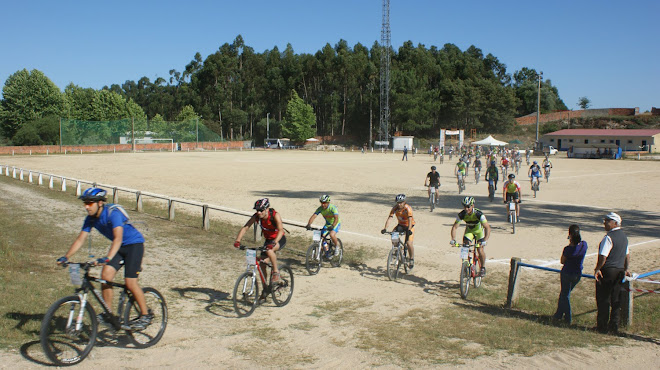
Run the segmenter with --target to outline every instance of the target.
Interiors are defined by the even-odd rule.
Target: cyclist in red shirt
[[[265,240],[264,245],[266,248],[266,254],[272,263],[272,275],[271,282],[275,283],[280,281],[280,276],[277,264],[276,252],[284,248],[286,242],[286,238],[284,234],[284,230],[280,214],[270,207],[269,198],[263,198],[256,201],[253,208],[257,211],[254,214],[240,230],[233,247],[239,248],[241,239],[247,231],[255,222],[259,222]],[[265,272],[265,265],[261,267]]]

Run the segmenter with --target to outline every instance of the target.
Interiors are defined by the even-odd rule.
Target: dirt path
[[[151,244],[145,265],[143,284],[159,287],[168,299],[170,322],[164,339],[155,347],[143,351],[112,346],[96,347],[81,368],[151,367],[238,368],[276,367],[281,368],[398,368],[388,355],[359,348],[360,326],[345,325],[333,315],[351,315],[359,325],[406,313],[415,308],[449,309],[457,299],[458,252],[448,246],[450,226],[461,205],[451,174],[452,163],[439,166],[442,177],[441,206],[433,213],[428,211],[423,181],[432,159],[422,154],[402,163],[398,155],[384,154],[271,152],[245,153],[183,153],[95,155],[93,164],[88,156],[0,157],[0,163],[205,202],[247,211],[257,197],[268,196],[286,220],[304,223],[317,205],[317,195],[328,192],[341,211],[343,238],[348,254],[352,243],[376,247],[380,256],[356,268],[323,268],[318,276],[309,276],[296,260],[290,259],[295,275],[295,296],[286,308],[275,308],[270,300],[248,319],[237,319],[229,300],[234,281],[243,268],[241,257],[219,261],[206,251],[177,248],[177,240],[162,240],[150,230],[145,233]],[[467,194],[477,195],[477,206],[485,211],[494,229],[488,248],[490,274],[508,274],[508,260],[514,256],[550,264],[559,257],[569,222],[579,222],[590,245],[596,245],[603,234],[600,218],[607,208],[621,212],[635,251],[658,247],[658,224],[660,163],[651,162],[570,160],[558,158],[550,183],[542,185],[537,200],[525,193],[520,231],[512,236],[504,219],[503,204],[487,203],[484,184],[468,184]],[[529,357],[514,356],[503,353],[464,362],[464,367],[510,368],[517,367],[561,368],[601,368],[616,363],[621,369],[660,366],[658,343],[622,340],[623,346],[603,349],[572,349]],[[413,275],[399,282],[389,282],[383,271],[389,242],[380,233],[395,193],[406,192],[415,211],[417,263]],[[2,368],[39,368],[18,353],[0,353]],[[27,357],[43,360],[38,343],[24,347]],[[2,188],[20,199],[25,190],[12,186]],[[216,213],[212,216],[243,223],[245,218]],[[589,257],[584,267],[594,265],[595,257]],[[413,367],[439,367],[421,363]],[[102,161],[113,166],[95,166]],[[276,364],[269,361],[271,355],[277,359]]]

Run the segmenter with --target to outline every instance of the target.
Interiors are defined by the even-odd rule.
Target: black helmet
[[[436,170],[436,166],[431,166],[431,170]]]
[[[258,211],[262,211],[266,209],[270,206],[269,199],[267,198],[263,198],[256,201],[253,208],[254,209]]]
[[[91,202],[106,201],[106,197],[107,193],[105,190],[98,188],[87,188],[79,198],[84,202]]]
[[[510,179],[515,179],[515,174],[509,174],[508,177]]]

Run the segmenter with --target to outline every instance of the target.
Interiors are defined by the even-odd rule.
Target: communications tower
[[[390,28],[390,0],[383,0],[382,20],[381,41],[381,55],[380,78],[380,120],[379,141],[384,142],[389,142],[389,120],[390,116],[389,101],[390,64],[391,37]]]

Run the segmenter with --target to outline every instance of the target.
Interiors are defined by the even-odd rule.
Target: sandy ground
[[[635,256],[660,245],[659,214],[660,163],[648,161],[618,161],[553,158],[554,168],[549,183],[542,183],[537,199],[530,194],[528,181],[522,181],[523,199],[520,224],[513,235],[501,199],[501,185],[495,203],[488,202],[486,183],[475,184],[471,169],[466,192],[460,196],[453,175],[454,163],[436,164],[441,174],[440,205],[433,213],[429,211],[424,179],[433,161],[428,155],[418,155],[403,163],[399,154],[331,152],[255,151],[251,152],[154,153],[13,157],[0,157],[0,164],[14,166],[202,202],[248,212],[257,198],[267,197],[288,223],[304,225],[318,204],[318,195],[328,193],[339,208],[342,221],[341,237],[349,254],[351,245],[360,244],[376,247],[383,255],[359,269],[323,269],[320,276],[311,277],[301,270],[296,272],[296,292],[284,315],[267,323],[274,328],[288,330],[308,321],[319,299],[330,302],[348,299],[367,300],[383,314],[401,312],[416,306],[429,305],[429,288],[436,291],[432,298],[433,304],[442,305],[457,293],[434,286],[432,282],[457,280],[459,261],[457,250],[449,247],[450,229],[464,195],[476,196],[478,207],[486,214],[493,231],[487,248],[489,273],[507,273],[510,257],[520,257],[529,262],[559,268],[558,259],[566,239],[566,230],[571,223],[579,223],[592,253],[604,233],[601,220],[606,211],[614,210],[621,214],[632,247],[633,267]],[[171,307],[172,319],[166,335],[159,345],[146,351],[128,351],[110,346],[95,350],[81,366],[107,368],[129,363],[131,367],[230,367],[251,368],[265,365],[236,349],[241,340],[250,342],[248,335],[226,336],[226,332],[240,332],[248,327],[250,321],[236,319],[227,297],[241,268],[239,260],[218,287],[210,283],[208,273],[215,268],[212,263],[190,252],[173,249],[169,265],[190,267],[184,277],[171,266],[145,267],[145,285],[168,286],[186,299],[173,300]],[[334,328],[329,320],[321,318],[312,331],[296,331],[289,345],[291,357],[277,366],[326,368],[341,367],[393,367],[386,359],[351,346],[356,328]],[[626,346],[600,351],[578,349],[529,357],[502,355],[489,357],[467,365],[492,367],[595,368],[617,363],[623,368],[660,365],[660,356],[656,344],[624,341]],[[400,283],[391,283],[382,275],[390,242],[380,234],[396,193],[405,193],[414,210],[416,261],[414,276]],[[16,362],[0,362],[0,367],[36,367],[18,354],[0,353]],[[243,223],[247,218],[213,210],[212,217]],[[271,304],[257,310],[252,318],[267,319],[273,308]],[[389,296],[406,294],[409,301],[392,304]],[[589,272],[596,261],[591,253],[585,261],[585,271]],[[37,345],[27,349],[27,353],[39,357]],[[287,225],[291,232],[302,233],[303,229]],[[519,177],[527,178],[525,168]],[[317,352],[319,346],[328,349]]]

